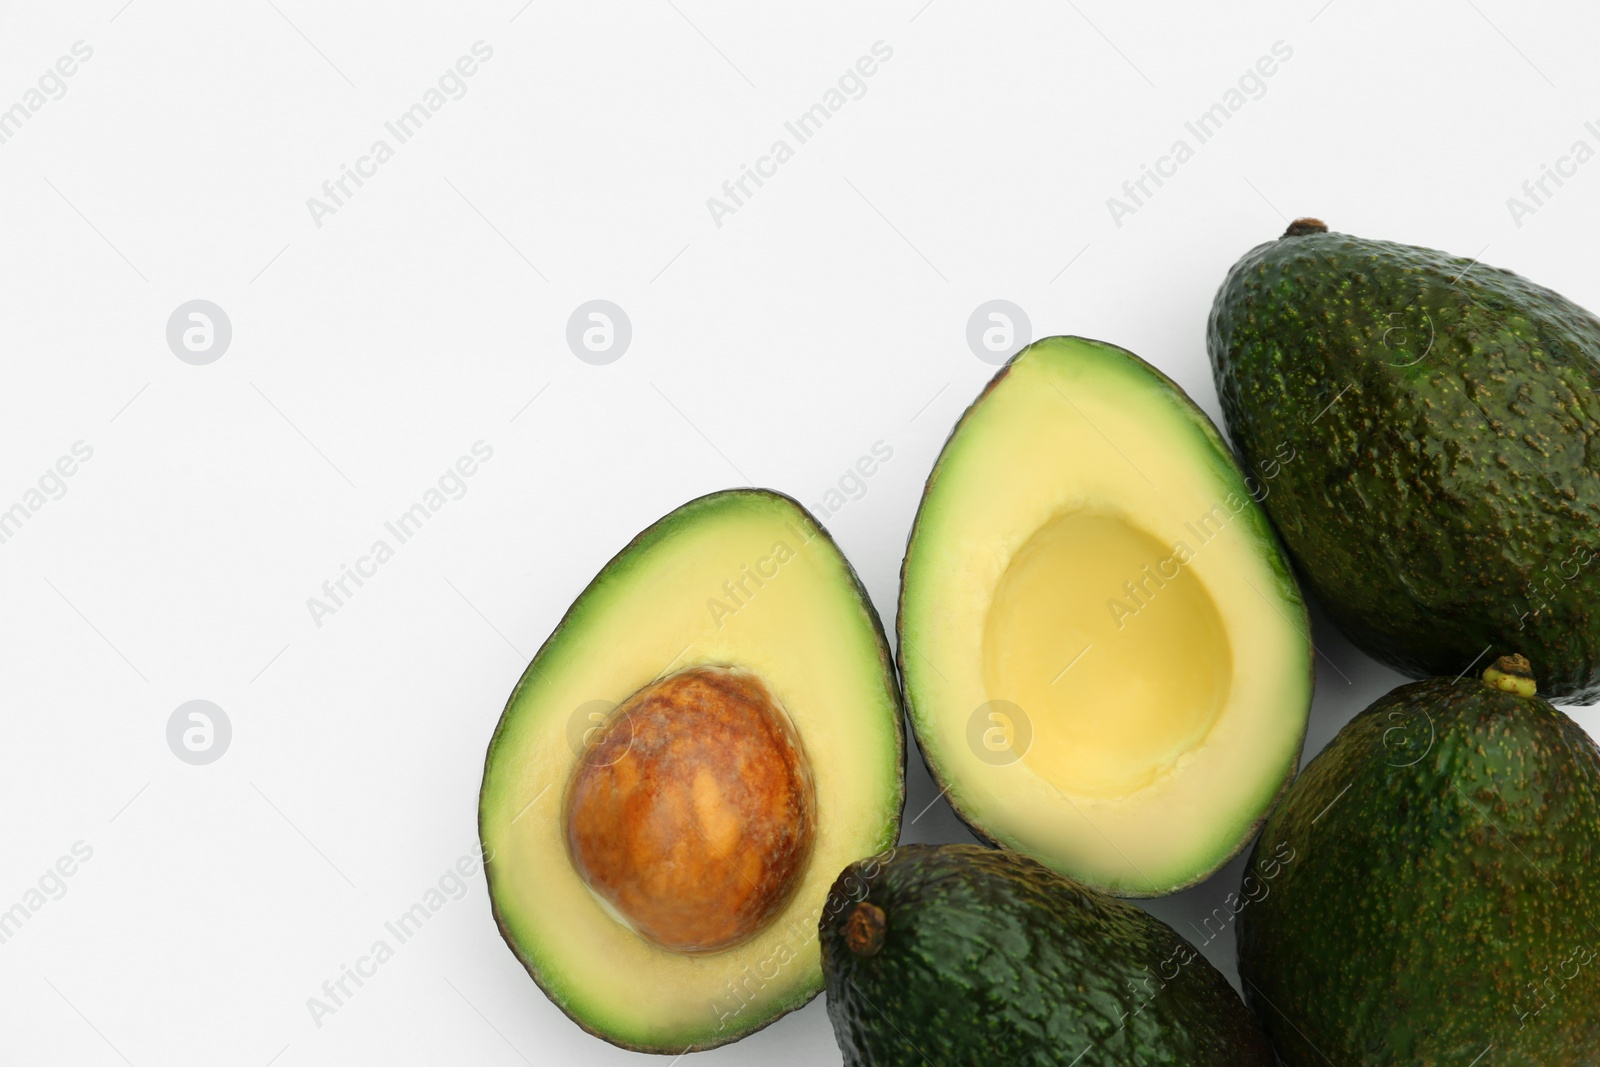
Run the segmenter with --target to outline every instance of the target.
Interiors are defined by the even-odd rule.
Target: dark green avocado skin
[[[1251,250],[1233,267],[1216,297],[1209,321],[1208,345],[1221,404],[1232,439],[1305,581],[1338,626],[1367,652],[1413,677],[1458,674],[1475,661],[1520,652],[1530,659],[1545,696],[1565,703],[1600,700],[1600,431],[1600,320],[1562,296],[1506,271],[1428,249],[1307,229],[1298,223],[1284,237]]]
[[[1086,888],[1019,854],[972,845],[910,845],[848,867],[836,881],[819,925],[828,1011],[847,1067],[954,1067],[1004,1065],[1102,1067],[1273,1067],[1265,1036],[1226,979],[1172,929],[1133,905]],[[858,955],[849,948],[844,933],[853,906],[864,900],[882,909],[887,919],[882,947],[873,955]]]
[[[1265,896],[1242,911],[1236,929],[1244,990],[1288,1067],[1469,1067],[1579,1067],[1600,1062],[1600,753],[1580,726],[1541,699],[1500,692],[1473,677],[1463,680],[1433,679],[1400,686],[1354,718],[1300,774],[1262,832],[1255,853],[1289,856]]]

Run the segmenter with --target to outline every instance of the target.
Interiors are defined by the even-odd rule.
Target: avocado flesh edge
[[[626,1049],[675,1055],[737,1041],[807,1003],[822,988],[814,934],[831,864],[888,846],[896,839],[904,801],[904,745],[899,694],[884,630],[860,580],[821,525],[794,499],[767,489],[737,489],[713,493],[686,503],[640,533],[607,563],[574,602],[524,672],[509,699],[489,745],[479,806],[479,834],[491,856],[485,864],[495,920],[509,946],[547,996],[584,1030]],[[832,600],[830,630],[845,634],[852,652],[834,673],[864,681],[833,718],[819,719],[805,701],[785,704],[814,768],[831,759],[836,770],[820,772],[819,785],[830,777],[864,783],[853,801],[819,796],[820,816],[836,842],[830,849],[814,849],[802,890],[751,944],[703,957],[685,957],[645,946],[643,967],[684,965],[667,983],[693,992],[692,1008],[674,1023],[640,1022],[654,999],[647,990],[632,998],[610,998],[574,987],[571,970],[582,963],[563,952],[560,928],[567,921],[584,930],[604,929],[635,954],[644,944],[592,899],[564,919],[543,914],[549,903],[537,894],[511,892],[504,850],[510,817],[539,791],[523,784],[530,759],[527,736],[552,715],[564,720],[570,708],[547,708],[539,690],[572,669],[572,662],[604,661],[614,650],[582,655],[590,616],[609,613],[617,591],[657,581],[663,552],[715,548],[704,543],[708,529],[725,522],[760,524],[792,542],[798,559],[817,564],[821,571],[795,570],[797,563],[782,563],[776,582],[814,583],[820,573]],[[727,985],[776,952],[784,957],[781,976],[740,999]],[[563,739],[535,759],[556,783],[548,796],[560,796],[575,758]],[[775,583],[764,600],[753,597],[740,610],[749,620],[759,605],[781,610],[784,586]],[[852,731],[859,743],[855,756],[829,751],[829,738]],[[718,561],[707,573],[737,579],[747,558]],[[721,666],[742,666],[741,656],[725,647],[705,660]],[[570,870],[569,858],[557,849],[531,858]],[[694,590],[696,612],[717,590],[714,582]],[[541,811],[555,826],[558,816],[541,805],[525,812],[522,823]],[[652,584],[650,594],[664,604],[678,600]],[[781,614],[769,626],[796,636]],[[642,671],[621,665],[647,682],[658,666]],[[700,661],[690,649],[674,669]],[[724,633],[741,622],[737,617],[724,620]],[[614,702],[628,694],[605,694]]]
[[[1263,501],[1307,585],[1337,625],[1365,652],[1413,677],[1456,674],[1506,653],[1526,653],[1549,699],[1583,705],[1600,699],[1600,423],[1600,320],[1561,295],[1506,271],[1428,249],[1331,233],[1307,232],[1257,246],[1232,268],[1212,307],[1207,344],[1227,426],[1247,468],[1271,490]]]
[[[956,425],[928,482],[903,564],[899,618],[900,664],[905,692],[924,761],[964,822],[981,838],[1024,852],[1092,885],[1123,896],[1161,896],[1201,881],[1241,851],[1298,764],[1313,679],[1308,619],[1283,551],[1216,429],[1173,381],[1127,351],[1083,338],[1060,337],[1035,343],[1002,368]],[[1012,479],[1011,469],[1041,470],[1038,485],[1024,481],[1005,490],[1019,496],[1054,494],[1074,463],[1111,465],[1139,487],[1149,482],[1130,469],[1128,457],[1105,448],[1108,435],[1130,454],[1154,441],[1177,441],[1172,459],[1138,460],[1162,486],[1200,492],[1196,515],[1216,501],[1233,499],[1239,508],[1233,524],[1258,570],[1239,576],[1199,566],[1208,595],[1224,605],[1224,622],[1235,617],[1228,598],[1236,594],[1261,614],[1270,630],[1289,637],[1282,655],[1269,657],[1263,671],[1251,663],[1242,672],[1274,677],[1269,715],[1290,726],[1236,774],[1260,792],[1232,803],[1203,829],[1193,858],[1167,869],[1138,857],[1116,869],[1088,863],[1071,850],[1049,845],[1022,823],[1034,817],[997,808],[983,798],[980,779],[995,772],[968,759],[971,740],[948,728],[982,703],[1008,694],[970,686],[974,696],[950,698],[951,662],[928,640],[929,620],[963,611],[975,615],[968,646],[981,645],[981,617],[994,611],[988,599],[970,608],[951,596],[948,574],[971,570],[971,560],[928,546],[963,536],[968,544],[995,543],[998,557],[1051,519],[1046,513],[1010,529],[974,531],[961,513],[985,512],[987,503],[951,489],[973,484],[964,467],[978,470],[977,479]],[[1081,434],[1106,456],[1070,453],[1060,469],[1045,448],[996,446],[984,416],[1010,401],[1021,375],[1055,408],[1039,417],[1051,422],[1086,422]],[[1136,399],[1157,430],[1133,432],[1103,424],[1081,382],[1068,377],[1039,386],[1038,367],[1098,366],[1098,389],[1118,399]],[[1200,543],[1173,518],[1150,519],[1134,492],[1107,493],[1094,507],[1127,515],[1134,531]],[[1059,790],[1039,797],[1037,819],[1083,820],[1084,798],[1066,799]],[[1101,826],[1099,838],[1130,854],[1124,834]],[[1174,594],[1162,590],[1150,603],[1154,611],[1171,610]],[[1241,649],[1253,644],[1248,628],[1228,636]],[[1154,644],[1150,654],[1169,661],[1174,648]],[[1048,715],[1029,718],[1048,729]],[[1073,646],[1046,676],[1070,659]],[[1116,803],[1115,793],[1091,801]],[[1092,571],[1098,561],[1084,560],[1084,571]],[[1143,673],[1135,663],[1127,676]]]

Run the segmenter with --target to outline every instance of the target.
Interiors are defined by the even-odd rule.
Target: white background
[[[94,854],[0,951],[0,1062],[84,1064],[623,1063],[635,1058],[583,1034],[541,996],[494,930],[480,874],[337,1013],[315,1026],[305,1003],[473,847],[482,753],[512,683],[576,592],[633,533],[688,498],[731,484],[771,485],[813,504],[878,440],[894,450],[860,497],[825,519],[891,621],[898,565],[922,482],[953,421],[993,371],[966,347],[967,316],[992,297],[1025,307],[1037,334],[1078,333],[1128,346],[1171,374],[1216,417],[1203,325],[1225,268],[1296,215],[1320,215],[1338,230],[1481,255],[1596,307],[1600,162],[1590,163],[1519,227],[1505,202],[1600,119],[1596,16],[1576,6],[1477,0],[1179,4],[906,2],[764,6],[692,0],[333,5],[294,0],[106,0],[0,5],[0,109],[11,106],[80,39],[94,55],[1,149],[0,509],[15,504],[80,439],[94,455],[0,549],[7,729],[0,745],[0,910],[16,902],[80,839]],[[338,612],[315,625],[305,604],[480,439],[494,458]],[[756,195],[718,227],[705,204],[880,39],[894,56]],[[479,39],[494,57],[338,211],[315,224],[306,204]],[[1281,39],[1294,56],[1137,212],[1115,224],[1106,204]],[[1307,752],[1398,680],[1319,623],[1318,693]],[[838,1063],[821,1000],[752,1038],[698,1058],[708,1064]],[[232,319],[232,347],[208,367],[181,363],[164,339],[168,314],[194,297],[216,301]],[[226,709],[234,739],[219,762],[191,767],[168,750],[165,723],[178,704],[198,697]],[[592,367],[565,346],[567,316],[594,297],[625,307],[635,335],[623,359]],[[966,839],[930,783],[912,754],[907,839]],[[1238,884],[1238,861],[1201,887],[1150,906],[1186,934]],[[1232,976],[1232,931],[1204,951]]]

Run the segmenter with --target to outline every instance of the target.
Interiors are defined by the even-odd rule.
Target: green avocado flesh
[[[480,798],[479,823],[494,914],[508,944],[549,998],[586,1030],[626,1048],[677,1055],[734,1041],[811,999],[822,987],[817,926],[832,878],[845,863],[896,841],[903,802],[904,743],[898,690],[881,623],[853,571],[825,531],[793,499],[763,490],[730,490],[693,500],[647,528],[611,560],[572,605],[513,690],[488,749]]]
[[[1284,237],[1253,249],[1233,267],[1215,299],[1207,343],[1227,425],[1301,574],[1336,624],[1369,654],[1413,676],[1456,674],[1499,654],[1526,654],[1548,698],[1578,704],[1600,699],[1600,479],[1600,319],[1557,294],[1511,273],[1432,250],[1332,233],[1313,220],[1301,220]]]
[[[1600,751],[1578,725],[1548,703],[1471,678],[1433,679],[1400,686],[1360,714],[1302,772],[1262,831],[1255,853],[1273,853],[1281,861],[1271,882],[1259,882],[1238,921],[1239,967],[1246,994],[1288,1067],[1358,1064],[1374,1067],[1576,1067],[1600,1064],[1600,880]],[[1526,671],[1515,669],[1496,683],[1515,690]]]
[[[1217,430],[1174,382],[1123,348],[1080,338],[1055,336],[1027,347],[1000,371],[955,427],[929,478],[904,559],[898,627],[900,664],[910,715],[923,757],[958,814],[982,837],[1024,853],[1094,887],[1125,896],[1163,895],[1203,879],[1241,850],[1297,766],[1311,697],[1312,667],[1307,612],[1281,547]]]
[[[1097,893],[1019,854],[971,845],[910,845],[852,865],[840,875],[829,897],[820,928],[829,1015],[847,1067],[988,1067],[992,1065],[1107,1067],[1272,1067],[1272,1055],[1263,1032],[1224,977],[1175,931],[1132,904]]]

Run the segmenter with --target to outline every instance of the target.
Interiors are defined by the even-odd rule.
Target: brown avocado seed
[[[709,666],[686,669],[646,686],[624,701],[601,727],[595,745],[579,760],[568,785],[564,805],[568,853],[578,874],[637,934],[661,947],[685,954],[711,953],[738,945],[764,930],[792,897],[806,869],[816,831],[814,787],[806,757],[789,718],[759,678],[743,670]]]

